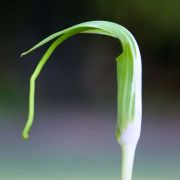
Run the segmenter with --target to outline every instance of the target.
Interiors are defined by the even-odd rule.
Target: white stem
[[[122,174],[122,180],[131,180],[132,178],[133,165],[135,153],[137,143],[126,143],[128,144],[123,144],[121,145],[122,151],[122,172],[121,170]]]

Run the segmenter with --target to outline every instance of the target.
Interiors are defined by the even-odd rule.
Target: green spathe
[[[54,34],[45,39],[36,45],[26,52],[22,53],[22,56],[27,54],[43,45],[48,42],[55,39],[42,58],[36,68],[30,80],[29,110],[29,114],[27,122],[22,135],[25,140],[29,137],[29,131],[32,125],[34,116],[34,104],[35,86],[35,82],[41,71],[46,62],[58,45],[70,37],[79,33],[85,33],[98,34],[110,36],[118,39],[121,44],[122,48],[122,54],[116,58],[117,66],[117,82],[118,86],[117,97],[117,127],[116,136],[118,141],[122,147],[122,180],[131,180],[134,155],[137,143],[139,138],[141,126],[141,73],[141,59],[139,49],[135,39],[129,31],[120,25],[111,22],[103,21],[90,21],[92,22],[87,22],[76,25]]]

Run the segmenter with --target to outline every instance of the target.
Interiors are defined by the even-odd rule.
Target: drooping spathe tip
[[[35,49],[36,49],[36,46],[22,53],[21,54],[20,56],[22,57],[28,54]]]
[[[26,56],[26,53],[21,53],[20,57],[22,58],[25,54]]]
[[[24,140],[28,140],[29,139],[29,135],[26,133],[22,133],[22,137]]]

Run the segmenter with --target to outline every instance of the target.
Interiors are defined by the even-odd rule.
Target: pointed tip
[[[29,135],[24,133],[23,132],[22,137],[24,140],[28,140],[29,139]]]
[[[24,52],[20,54],[21,59],[22,57],[28,53]]]

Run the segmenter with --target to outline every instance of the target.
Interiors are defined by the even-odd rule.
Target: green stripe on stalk
[[[141,100],[141,61],[140,52],[136,41],[130,32],[126,29],[120,25],[111,22],[103,21],[90,21],[73,26],[62,31],[60,31],[48,37],[21,55],[22,56],[27,54],[38,48],[48,42],[55,39],[55,40],[45,53],[40,61],[31,77],[30,82],[29,107],[29,114],[27,122],[23,131],[22,135],[24,139],[28,139],[30,130],[33,122],[34,114],[34,106],[35,86],[35,82],[41,71],[46,62],[58,45],[60,45],[64,41],[74,35],[81,33],[99,34],[103,35],[110,36],[119,40],[121,44],[122,48],[122,54],[116,58],[117,66],[117,82],[118,86],[117,97],[117,124],[116,137],[122,148],[122,180],[131,180],[135,150],[140,135],[141,123]]]

